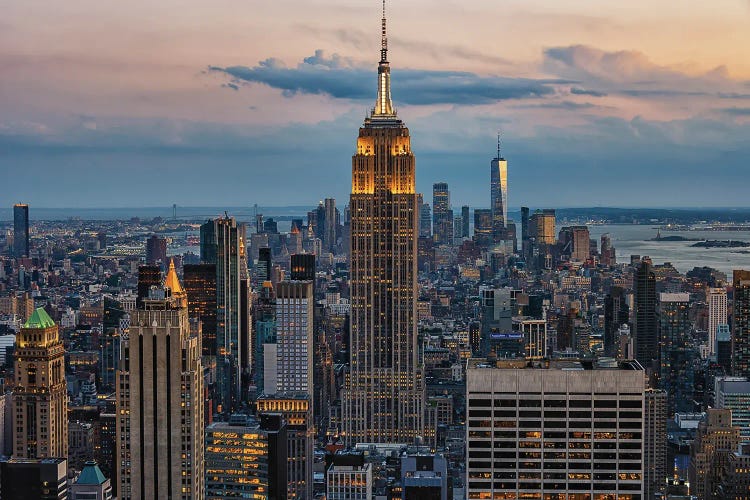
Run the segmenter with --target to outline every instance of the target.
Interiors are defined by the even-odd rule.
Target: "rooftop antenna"
[[[382,5],[382,21],[381,44],[381,62],[387,62],[387,48],[388,50],[387,44],[386,23],[385,0],[383,0]]]

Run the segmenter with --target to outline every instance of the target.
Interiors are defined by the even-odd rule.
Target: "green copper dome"
[[[32,314],[26,322],[23,327],[26,328],[48,328],[56,325],[54,322],[43,308],[39,307],[41,308],[36,308]]]

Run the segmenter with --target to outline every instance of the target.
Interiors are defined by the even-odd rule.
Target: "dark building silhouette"
[[[18,258],[29,256],[30,245],[29,226],[29,206],[26,204],[17,204],[13,206],[14,220],[13,255]]]
[[[635,272],[634,281],[634,300],[633,331],[636,358],[648,372],[654,373],[654,366],[658,367],[659,353],[659,340],[655,274],[652,269],[652,263],[650,258],[644,256]]]
[[[295,254],[291,256],[291,280],[306,281],[315,281],[315,275],[316,271],[315,258],[315,254]]]
[[[750,377],[750,271],[744,270],[735,270],[733,276],[734,293],[733,314],[732,347],[732,374],[735,376]]]
[[[144,299],[148,298],[150,289],[154,286],[159,287],[162,285],[162,276],[160,267],[155,265],[147,265],[143,266],[139,266],[138,271],[137,296],[136,301],[136,307],[141,308]]]
[[[62,458],[28,459],[4,458],[0,461],[0,497],[4,500],[57,500],[61,498],[68,498],[67,469],[67,460]]]
[[[184,265],[183,270],[183,283],[188,299],[188,313],[190,318],[200,321],[202,334],[201,343],[203,356],[216,356],[216,264],[196,264],[194,265]]]
[[[165,266],[167,259],[167,242],[165,238],[162,238],[156,235],[153,235],[146,240],[146,261],[147,265],[153,265],[159,263]]]
[[[604,335],[604,348],[606,356],[616,356],[617,352],[618,330],[622,324],[627,324],[629,321],[629,309],[623,288],[615,285],[606,296],[604,310],[605,314]]]

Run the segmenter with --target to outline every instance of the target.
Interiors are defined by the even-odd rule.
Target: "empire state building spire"
[[[372,117],[396,117],[391,98],[390,73],[390,67],[387,58],[387,50],[388,52],[387,40],[385,6],[385,0],[383,0],[383,11],[381,23],[381,57],[378,68],[378,90],[376,103],[372,111]]]

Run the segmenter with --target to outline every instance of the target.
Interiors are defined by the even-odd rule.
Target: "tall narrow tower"
[[[119,463],[123,464],[119,479],[118,498],[125,500],[174,498],[201,500],[204,496],[203,371],[201,363],[201,344],[198,336],[190,334],[187,297],[178,279],[172,262],[162,287],[151,287],[148,298],[144,299],[140,309],[133,311],[129,331],[122,339],[117,388],[117,446]]]
[[[500,135],[498,134],[497,152],[496,156],[491,162],[491,203],[493,226],[493,236],[495,242],[506,239],[507,211],[507,161],[501,156],[500,143]]]
[[[15,386],[13,390],[13,402],[16,413],[13,420],[13,455],[17,458],[62,458],[68,455],[68,427],[66,383],[64,369],[64,347],[59,335],[57,326],[43,308],[37,308],[23,326],[17,341],[15,354],[16,370]]]
[[[422,371],[418,361],[416,301],[418,209],[415,188],[415,159],[410,147],[409,130],[397,116],[390,98],[390,69],[387,57],[385,5],[383,9],[381,58],[378,69],[378,94],[375,106],[359,131],[356,153],[352,159],[351,226],[351,347],[350,372],[345,383],[343,417],[345,437],[348,443],[365,442],[411,442],[417,436],[422,435],[424,388]]]

